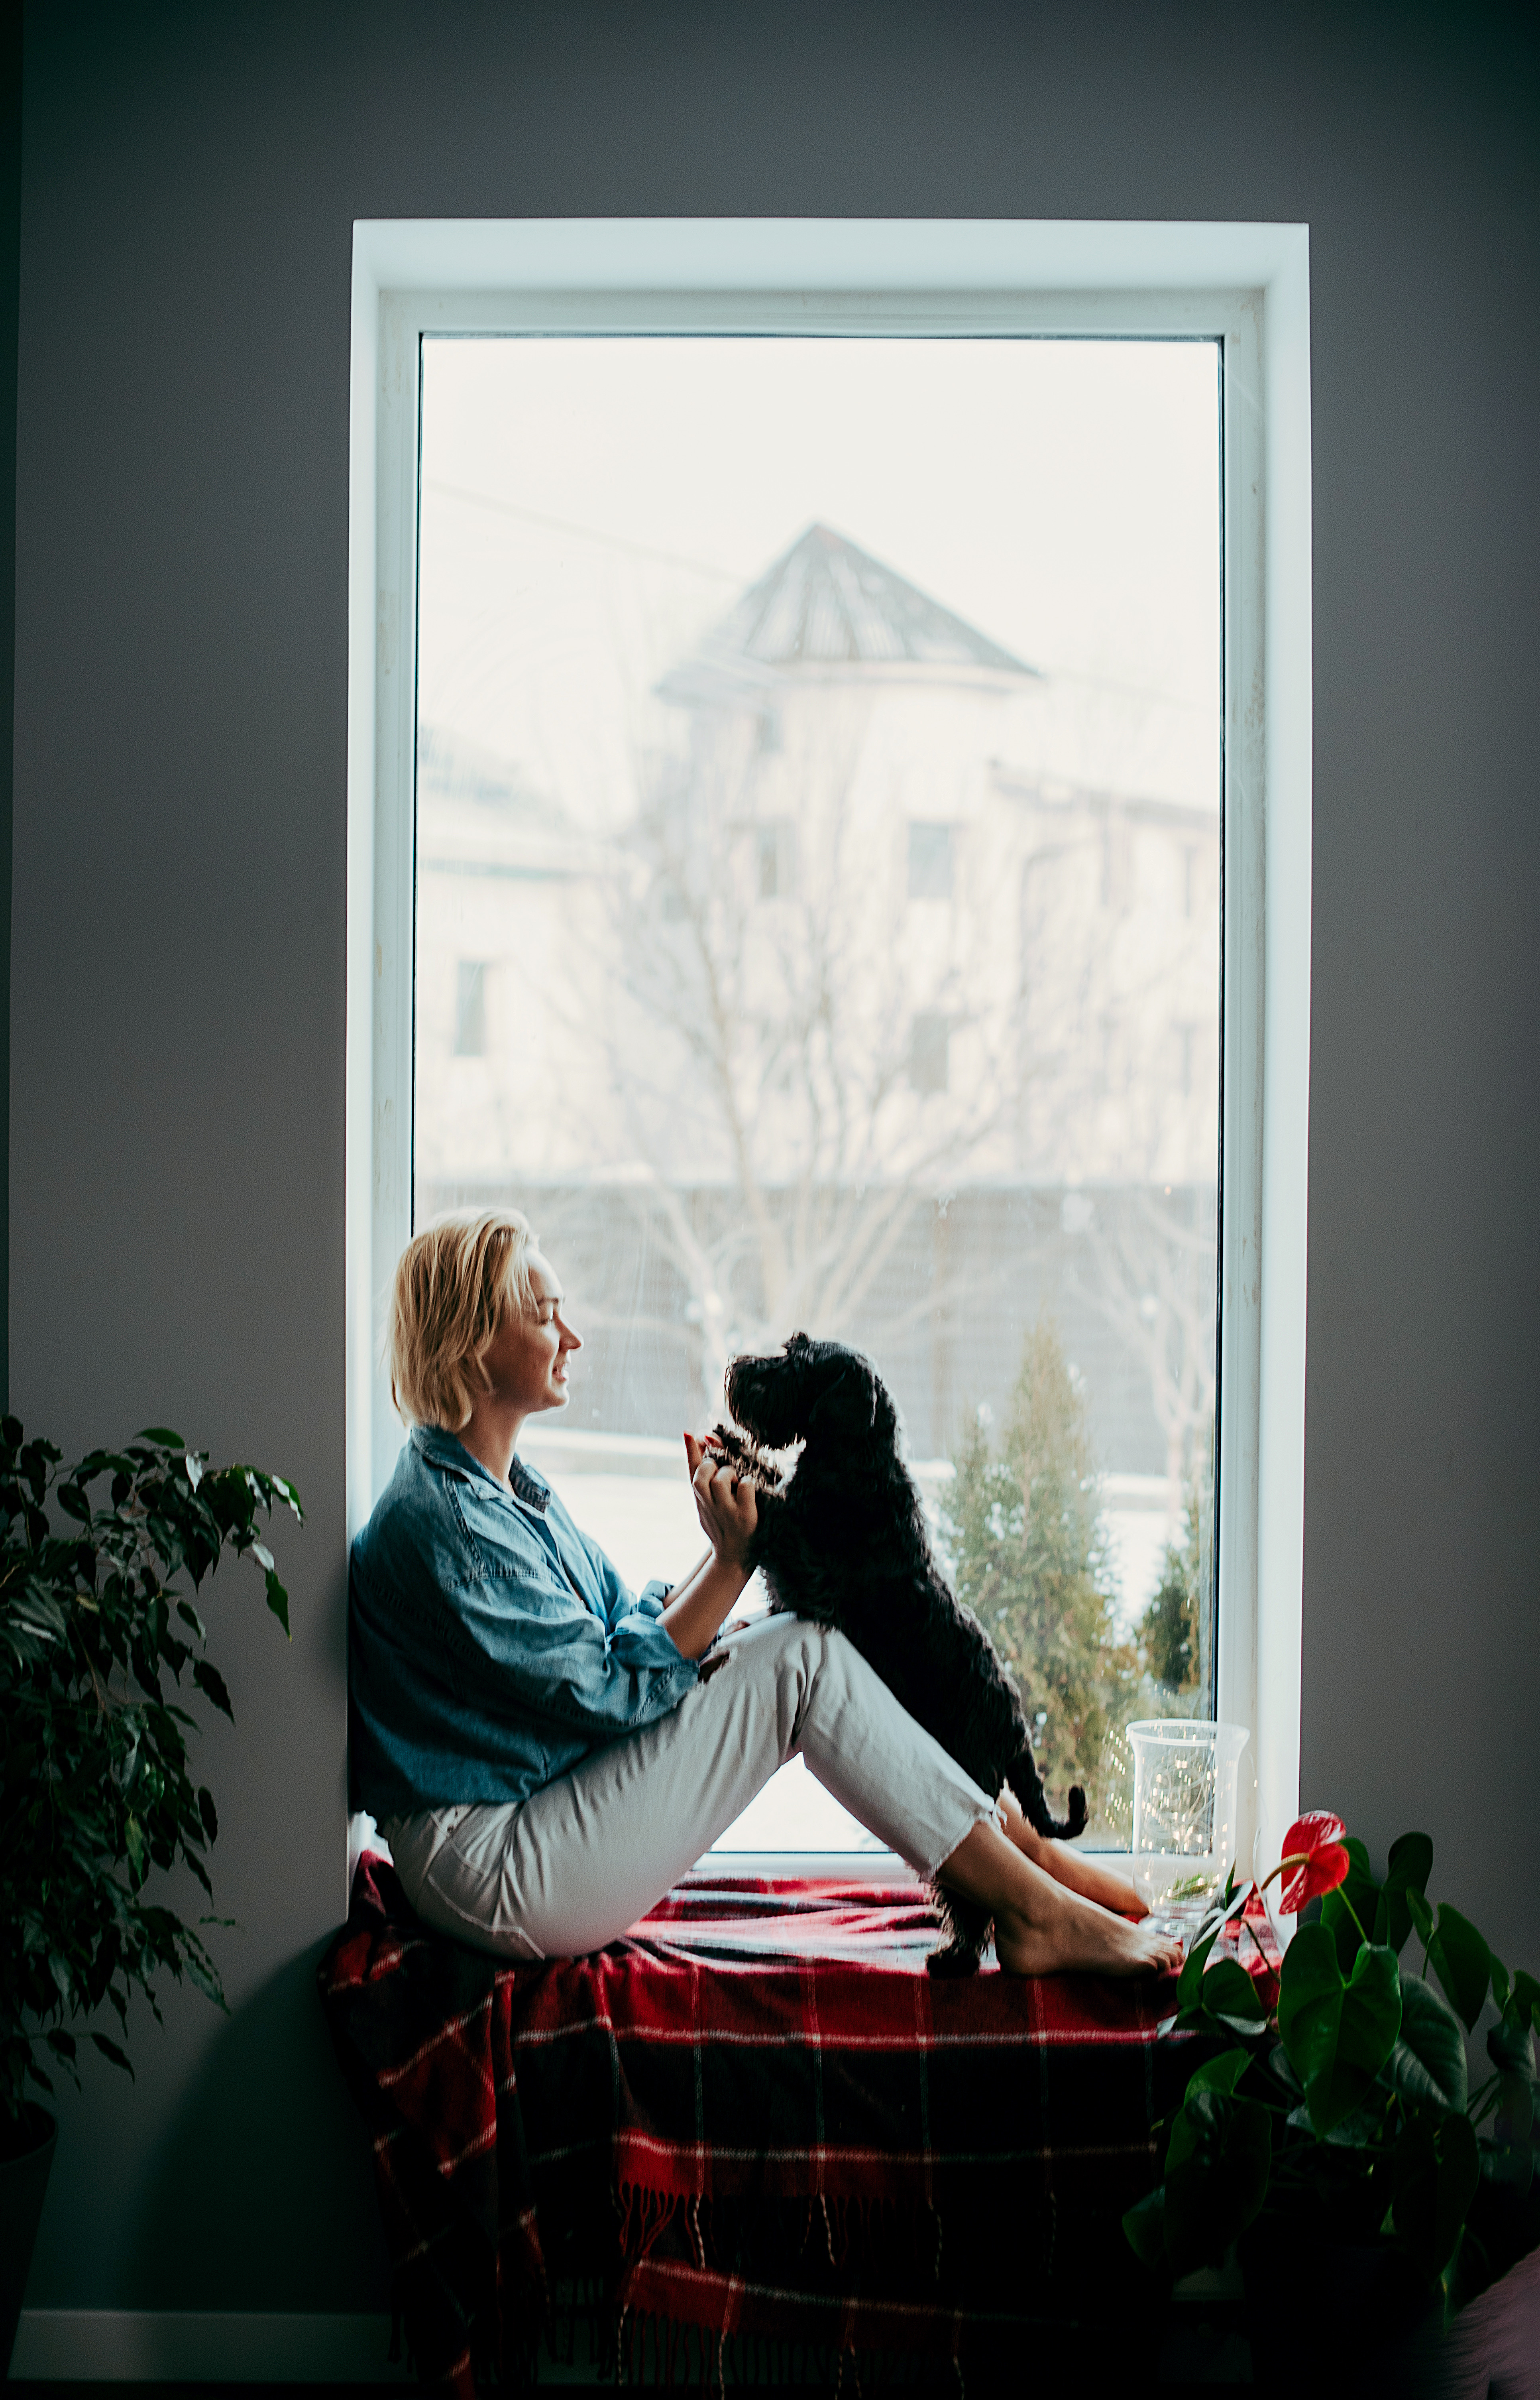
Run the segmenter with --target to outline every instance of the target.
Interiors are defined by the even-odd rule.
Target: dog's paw
[[[938,1978],[958,1979],[978,1973],[980,1965],[980,1951],[971,1943],[954,1937],[928,1955],[925,1962],[928,1973]]]

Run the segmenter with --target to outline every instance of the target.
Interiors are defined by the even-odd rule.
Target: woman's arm
[[[660,1619],[683,1657],[698,1660],[705,1652],[750,1576],[745,1554],[757,1523],[756,1496],[752,1484],[734,1476],[727,1465],[715,1465],[693,1436],[686,1434],[685,1440],[698,1517],[712,1547],[709,1554],[672,1593]]]

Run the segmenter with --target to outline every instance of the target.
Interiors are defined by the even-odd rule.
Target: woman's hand
[[[714,1458],[692,1434],[685,1432],[684,1439],[698,1519],[718,1561],[742,1570],[747,1568],[747,1552],[757,1524],[756,1496],[752,1481],[737,1476],[729,1466]]]

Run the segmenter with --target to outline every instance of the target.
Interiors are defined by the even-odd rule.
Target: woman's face
[[[566,1370],[569,1355],[581,1345],[579,1335],[564,1321],[562,1287],[549,1262],[538,1249],[529,1254],[528,1264],[534,1306],[528,1315],[509,1314],[481,1362],[490,1385],[488,1398],[497,1407],[524,1416],[565,1406],[568,1398]]]

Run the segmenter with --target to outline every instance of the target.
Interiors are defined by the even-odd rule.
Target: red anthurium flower
[[[1297,1915],[1309,1900],[1325,1894],[1345,1881],[1352,1864],[1342,1840],[1345,1830],[1342,1820],[1330,1812],[1316,1810],[1302,1815],[1285,1836],[1279,1868],[1274,1871],[1286,1876],[1277,1904],[1283,1913]]]

